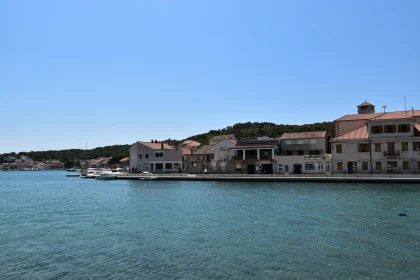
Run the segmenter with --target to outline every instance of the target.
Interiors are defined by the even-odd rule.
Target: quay
[[[235,174],[152,174],[148,175],[140,174],[125,174],[123,175],[117,175],[115,179],[122,180],[138,180],[141,178],[149,178],[153,177],[154,180],[164,181],[221,181],[264,182],[309,182],[332,183],[403,183],[420,184],[420,175],[398,175],[394,174],[386,175],[344,175],[340,174],[332,175],[318,175],[314,174],[308,175],[280,175],[276,174],[268,175],[257,175]]]

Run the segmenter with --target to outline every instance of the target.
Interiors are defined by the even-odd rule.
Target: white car
[[[147,171],[143,171],[142,174],[152,174],[152,173]]]

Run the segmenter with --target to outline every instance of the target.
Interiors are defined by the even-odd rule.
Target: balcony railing
[[[242,160],[243,158],[243,156],[241,155],[236,155],[232,156],[232,159],[235,160]]]
[[[400,153],[399,151],[384,151],[384,156],[387,157],[398,157]]]

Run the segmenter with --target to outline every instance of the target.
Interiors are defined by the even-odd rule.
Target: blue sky
[[[82,148],[88,143],[88,148],[153,139],[179,139],[242,122],[251,121],[297,124],[331,121],[343,115],[357,112],[355,107],[366,99],[379,107],[386,104],[389,110],[404,110],[404,95],[409,108],[420,109],[420,16],[420,0],[307,1],[187,0],[108,1],[102,0],[42,1],[4,0],[0,2],[0,152]]]

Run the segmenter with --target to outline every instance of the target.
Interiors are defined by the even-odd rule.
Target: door
[[[248,174],[254,174],[255,172],[255,165],[251,164],[250,164],[247,166]]]
[[[387,164],[387,173],[390,174],[394,174],[398,173],[397,162],[398,161],[388,161]]]
[[[348,162],[348,174],[356,174],[357,172],[357,162]]]
[[[302,165],[300,164],[294,164],[293,168],[294,166],[293,172],[294,170],[294,174],[301,174],[302,172]]]
[[[273,174],[273,164],[262,164],[261,167],[261,173],[264,174]]]

